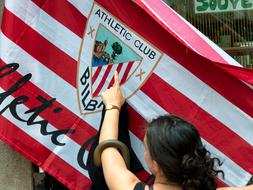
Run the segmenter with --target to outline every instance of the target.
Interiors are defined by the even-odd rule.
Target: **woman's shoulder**
[[[216,190],[253,190],[253,185],[248,185],[250,186],[240,187],[236,187],[238,188],[235,187],[231,187],[219,188]]]

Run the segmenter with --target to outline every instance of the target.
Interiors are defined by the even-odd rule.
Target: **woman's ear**
[[[158,164],[155,160],[152,160],[152,168],[154,173],[152,174],[156,174],[160,173],[161,169],[160,171],[160,166]]]

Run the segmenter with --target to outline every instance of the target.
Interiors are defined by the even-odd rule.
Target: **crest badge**
[[[77,90],[79,107],[82,114],[94,113],[95,112],[102,111],[103,105],[101,97],[101,93],[113,85],[114,80],[113,79],[114,72],[117,71],[119,75],[121,89],[126,99],[130,98],[144,83],[149,77],[162,55],[160,51],[137,34],[121,22],[98,4],[94,3],[86,24],[86,28],[80,49],[79,57],[79,61],[77,80]]]

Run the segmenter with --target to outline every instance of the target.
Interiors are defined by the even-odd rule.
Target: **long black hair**
[[[217,183],[215,177],[220,173],[224,174],[221,170],[217,170],[215,166],[220,166],[222,162],[217,158],[212,158],[209,153],[203,145],[199,133],[192,125],[178,117],[171,115],[166,115],[153,120],[147,127],[146,135],[147,145],[152,159],[156,161],[160,167],[168,181],[169,182],[181,186],[185,190],[215,190],[217,187]]]

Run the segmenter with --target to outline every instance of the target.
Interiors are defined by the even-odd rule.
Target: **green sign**
[[[217,12],[236,11],[242,10],[246,10],[253,9],[253,0],[195,0],[195,13],[202,13]]]

